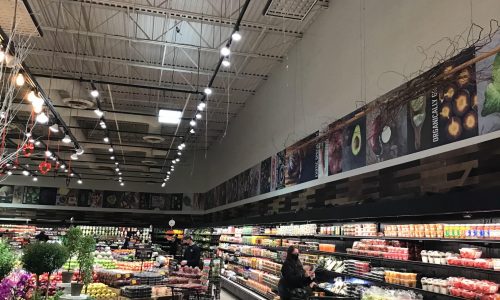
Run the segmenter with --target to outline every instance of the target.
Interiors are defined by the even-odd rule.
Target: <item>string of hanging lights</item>
[[[166,175],[162,184],[161,187],[165,187],[175,169],[175,164],[179,162],[183,151],[186,147],[186,140],[187,142],[191,136],[193,139],[196,132],[197,121],[203,119],[202,112],[206,109],[208,97],[213,93],[212,87],[216,77],[221,67],[229,68],[231,64],[230,59],[232,41],[237,42],[242,41],[242,36],[239,30],[239,26],[251,0],[246,0],[241,8],[240,13],[231,34],[226,43],[220,50],[220,55],[219,60],[212,76],[203,91],[203,95],[198,104],[193,118],[189,122],[190,127],[182,141],[178,146],[177,158],[176,158],[171,161],[170,169],[167,168]]]

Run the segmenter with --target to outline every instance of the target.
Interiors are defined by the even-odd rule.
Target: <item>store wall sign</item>
[[[444,145],[491,133],[500,129],[500,53],[493,55],[474,64],[468,64],[474,57],[493,50],[500,45],[500,32],[492,41],[477,51],[472,47],[464,50],[459,54],[395,89],[339,120],[329,125],[325,132],[318,131],[301,140],[205,193],[195,194],[192,198],[205,205],[204,209],[210,212],[219,207],[233,207],[304,188],[307,182],[321,183],[330,181],[327,177],[347,175],[353,171],[362,168],[368,170],[368,166],[392,160],[397,161],[404,161],[404,157],[409,159],[419,153],[426,154],[430,148],[446,151]],[[464,64],[468,65],[449,75],[445,72]],[[418,86],[429,87],[419,91]],[[325,138],[317,139],[320,135]]]

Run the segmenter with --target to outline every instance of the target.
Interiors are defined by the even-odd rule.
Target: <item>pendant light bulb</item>
[[[210,87],[206,87],[204,90],[204,93],[207,95],[211,95],[212,93],[212,89]]]
[[[207,104],[203,101],[201,101],[198,106],[199,110],[202,111],[205,109],[206,105]]]
[[[41,113],[37,115],[36,119],[36,123],[37,122],[41,124],[46,124],[49,120],[48,116],[43,112],[41,112]]]
[[[72,160],[78,160],[78,155],[75,153],[70,156]]]
[[[52,156],[52,152],[50,150],[46,150],[48,151],[45,151],[45,156],[47,157],[51,157]]]
[[[67,133],[62,140],[63,143],[68,144],[72,141],[69,135]]]
[[[49,127],[49,130],[54,133],[60,132],[59,131],[59,127],[57,123],[52,125]]]
[[[201,119],[202,117],[201,113],[197,113],[195,117],[197,118],[195,119]]]
[[[30,174],[27,170],[23,170],[22,173],[24,176],[28,176]]]
[[[31,102],[33,107],[34,112],[37,114],[38,114],[42,111],[44,102],[43,99],[37,96],[35,96],[32,100]]]
[[[77,183],[80,184],[82,184],[84,182],[80,179],[78,179]]]
[[[176,161],[179,162],[180,160],[180,158],[176,158]]]
[[[13,174],[12,171],[9,170],[7,173],[8,176],[9,174],[9,176]]]
[[[104,121],[101,120],[99,124],[101,125],[99,126],[103,129],[106,129],[106,125]]]
[[[103,140],[104,142],[108,143],[109,142],[109,138],[108,137],[104,137]]]
[[[124,183],[122,182],[119,183],[121,184],[119,185],[124,186]]]
[[[164,181],[161,185],[161,187],[165,187],[166,185],[166,183]]]
[[[232,37],[231,35],[233,41],[240,41],[242,37],[240,33],[238,32],[240,31],[235,31],[232,35]]]
[[[38,179],[35,175],[33,178],[34,183],[35,182],[39,181],[38,180]]]
[[[66,168],[65,164],[62,164],[60,167],[60,169],[65,169]]]
[[[111,160],[115,160],[115,156],[111,156],[110,158]]]
[[[196,131],[192,128],[191,127],[190,134],[194,134],[195,132]]]
[[[220,50],[221,55],[225,57],[230,55],[231,51],[229,47],[225,46]]]
[[[114,152],[114,149],[110,147],[108,150],[110,152]]]
[[[116,168],[115,171],[118,172],[121,170],[118,168]]]
[[[0,62],[2,62],[5,58],[5,53],[3,49],[0,49]]]
[[[92,97],[97,98],[99,95],[99,91],[95,89],[91,90],[90,94]]]
[[[171,161],[173,162],[171,163],[176,164],[176,160],[175,159]]]
[[[94,112],[99,118],[103,116],[104,114],[105,113],[98,108],[94,110]]]
[[[195,125],[196,127],[196,122],[193,118],[190,122],[190,126],[194,127]]]
[[[35,90],[34,92],[33,90],[29,92],[27,96],[27,100],[30,102],[33,102],[34,99],[37,98],[36,93],[35,95]]]
[[[70,173],[70,177],[74,177],[74,173]]]
[[[35,140],[35,146],[39,146],[41,143],[41,142],[37,140],[36,142]]]
[[[84,153],[84,149],[83,148],[80,148],[76,149],[76,154],[78,155],[82,155]]]
[[[231,64],[229,58],[227,57],[225,57],[222,62],[222,66],[228,68],[226,67],[230,67]]]
[[[22,73],[18,73],[16,77],[16,85],[19,87],[23,86],[25,83],[25,79],[23,74]]]
[[[177,155],[181,156],[183,154],[181,153],[183,152],[179,151],[178,150]]]
[[[118,175],[121,176],[122,174],[122,172],[118,172]]]

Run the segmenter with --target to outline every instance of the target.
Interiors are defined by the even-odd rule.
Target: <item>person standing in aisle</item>
[[[50,236],[46,235],[45,231],[41,231],[38,235],[34,236],[36,237],[34,238],[40,242],[47,242],[49,241],[49,237]]]
[[[299,259],[299,249],[294,246],[290,246],[287,251],[287,257],[281,268],[281,277],[278,286],[278,292],[281,300],[298,300],[307,299],[309,295],[308,288],[315,278],[314,271],[304,269]]]
[[[188,235],[183,238],[183,243],[186,247],[184,251],[183,260],[181,261],[181,265],[184,266],[186,265],[192,267],[199,267],[200,263],[201,250],[200,249],[194,242],[191,236]]]

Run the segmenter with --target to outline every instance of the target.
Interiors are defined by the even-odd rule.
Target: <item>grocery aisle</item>
[[[223,289],[222,288],[220,296],[220,300],[240,300],[239,298],[228,292]]]

